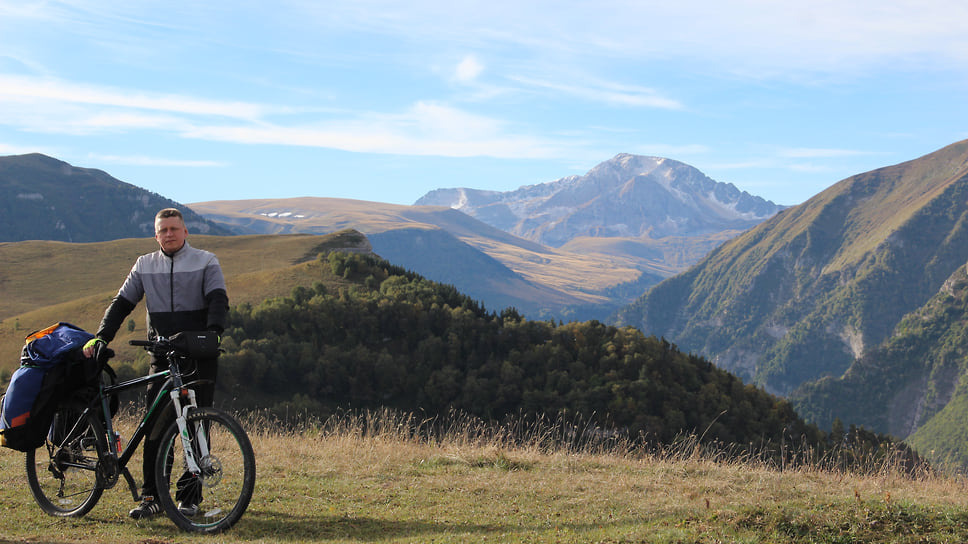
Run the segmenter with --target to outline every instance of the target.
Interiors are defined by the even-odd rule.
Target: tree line
[[[579,414],[644,441],[668,444],[687,433],[695,433],[707,441],[778,450],[787,445],[823,449],[836,446],[830,434],[804,422],[787,401],[746,383],[701,357],[684,353],[665,339],[647,336],[633,327],[615,327],[596,321],[565,323],[524,319],[513,307],[493,313],[448,285],[433,282],[374,257],[355,254],[331,253],[316,259],[321,278],[311,286],[295,287],[289,296],[233,307],[223,341],[227,352],[220,361],[219,386],[238,408],[254,407],[302,411],[324,417],[340,407],[366,408],[387,407],[437,414],[455,410],[485,419],[500,420],[512,416]],[[887,447],[890,437],[854,432],[875,449]],[[335,289],[330,279],[334,276],[349,282]]]

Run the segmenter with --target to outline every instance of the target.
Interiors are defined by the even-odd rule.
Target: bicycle
[[[194,391],[189,387],[202,381],[184,382],[183,378],[190,376],[195,354],[175,341],[176,336],[149,341],[130,341],[131,345],[140,346],[169,362],[168,370],[114,384],[97,379],[97,392],[91,399],[67,401],[57,412],[45,445],[26,453],[26,472],[31,494],[44,512],[57,517],[80,517],[91,511],[100,499],[104,490],[113,488],[123,475],[135,502],[143,500],[127,465],[170,398],[177,419],[163,432],[154,467],[158,500],[169,518],[181,529],[192,532],[217,533],[228,529],[242,517],[253,494],[256,474],[255,456],[248,435],[234,417],[219,409],[197,407]],[[112,420],[111,400],[120,393],[159,382],[164,383],[124,448],[120,434],[115,431]],[[180,510],[176,502],[184,492],[202,493],[196,511]],[[107,366],[110,353],[99,360],[99,375]]]

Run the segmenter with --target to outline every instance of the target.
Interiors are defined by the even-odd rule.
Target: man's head
[[[180,211],[173,208],[167,208],[158,212],[155,219],[155,238],[163,251],[170,254],[175,252],[182,248],[188,235],[188,231]]]

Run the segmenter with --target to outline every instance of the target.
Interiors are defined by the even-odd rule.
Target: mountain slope
[[[621,154],[598,165],[583,176],[572,176],[547,183],[528,186],[509,192],[482,191],[464,188],[434,190],[418,200],[416,205],[442,205],[458,209],[507,232],[554,247],[559,247],[576,238],[585,237],[607,238],[611,237],[659,239],[671,236],[699,238],[724,231],[742,231],[775,214],[783,207],[740,191],[734,185],[716,182],[689,165],[665,158]]]
[[[968,383],[965,378],[968,367],[968,348],[964,341],[968,333],[968,277],[965,266],[960,266],[928,303],[903,319],[888,340],[856,361],[842,377],[828,377],[802,386],[791,394],[790,400],[804,417],[822,426],[830,426],[835,418],[900,436],[939,465],[961,469],[968,467],[968,438],[963,423],[968,416]]]
[[[926,303],[968,255],[968,141],[963,141],[921,158],[848,178],[799,206],[786,210],[717,249],[687,272],[664,282],[618,314],[618,320],[677,342],[683,349],[707,355],[719,365],[783,395],[802,384],[828,375],[839,376],[866,350],[884,341],[903,316]]]
[[[567,316],[571,308],[600,304],[603,309],[616,308],[631,299],[611,299],[603,292],[617,285],[638,280],[643,276],[628,259],[578,254],[546,247],[501,231],[455,210],[433,206],[405,206],[353,200],[305,197],[289,199],[204,202],[189,204],[195,211],[214,221],[245,232],[275,233],[282,232],[324,233],[343,228],[353,228],[367,235],[376,253],[395,264],[409,268],[432,280],[450,283],[494,309],[512,306],[531,316]],[[645,285],[658,283],[660,276],[646,276]],[[600,318],[612,310],[599,310]]]
[[[65,162],[39,154],[0,157],[0,241],[51,240],[70,242],[93,242],[126,238],[154,236],[154,214],[164,207],[178,207],[176,202],[118,180],[99,170],[74,167]],[[189,210],[183,210],[188,228],[192,233],[226,235],[230,232],[198,216]]]
[[[906,442],[920,451],[925,452],[925,457],[937,466],[953,472],[963,473],[968,466],[968,429],[964,424],[968,415],[968,384],[961,380],[955,393],[941,411],[929,420],[912,435],[907,438]]]
[[[943,285],[937,294],[923,306],[903,318],[890,337],[881,345],[871,349],[851,365],[843,376],[826,378],[803,385],[792,393],[790,399],[813,420],[822,425],[830,425],[835,418],[886,431],[898,436],[908,436],[926,423],[950,402],[960,379],[968,368],[968,346],[963,345],[968,329],[968,278],[962,265]]]

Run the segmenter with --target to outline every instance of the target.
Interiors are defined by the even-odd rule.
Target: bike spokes
[[[177,425],[171,425],[164,436],[156,467],[156,478],[159,488],[159,498],[166,511],[176,524],[186,530],[211,533],[223,531],[236,522],[244,512],[251,497],[255,478],[255,462],[251,444],[238,422],[223,412],[211,409],[196,409],[189,413],[187,441],[179,437]],[[198,470],[191,470],[192,463],[186,461],[185,442]]]

